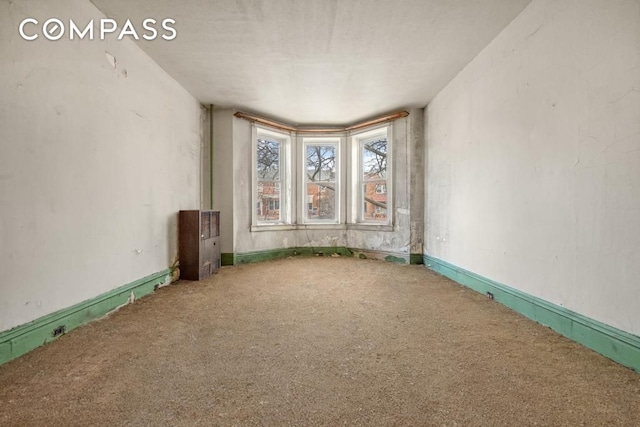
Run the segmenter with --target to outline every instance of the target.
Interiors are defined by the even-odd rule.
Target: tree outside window
[[[386,132],[385,134],[370,138],[360,141],[361,147],[360,151],[361,159],[361,187],[363,203],[362,221],[374,221],[385,222],[388,220],[387,209],[388,200],[387,187],[387,154],[388,146]]]
[[[337,196],[336,191],[337,185],[337,159],[338,147],[337,143],[307,143],[305,146],[305,194],[307,198],[306,220],[311,221],[317,220],[322,221],[333,221],[337,220]]]
[[[280,222],[282,218],[280,210],[282,175],[282,141],[270,138],[258,138],[256,142],[256,150],[257,202],[256,207],[257,222],[267,223]]]

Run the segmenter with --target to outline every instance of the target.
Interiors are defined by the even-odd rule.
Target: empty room
[[[359,425],[401,426],[640,426],[640,0],[145,0],[0,0],[0,426],[205,426]]]

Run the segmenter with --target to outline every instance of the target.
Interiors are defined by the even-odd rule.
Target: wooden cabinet
[[[220,247],[220,215],[219,211],[201,210],[180,210],[179,215],[179,246],[180,278],[187,280],[200,280],[209,276],[219,269],[221,264]]]

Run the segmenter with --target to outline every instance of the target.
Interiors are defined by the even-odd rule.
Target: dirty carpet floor
[[[434,274],[422,266],[404,266],[369,260],[310,257],[223,268],[216,276],[201,282],[177,282],[103,319],[83,327],[0,368],[0,426],[116,426],[301,425],[440,425],[514,426],[537,425],[640,426],[640,375],[580,346],[474,292]]]

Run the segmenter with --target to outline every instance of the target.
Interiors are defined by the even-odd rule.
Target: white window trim
[[[344,175],[344,146],[343,137],[333,135],[329,136],[324,136],[319,134],[301,136],[297,144],[300,148],[299,161],[299,171],[297,179],[301,187],[298,192],[298,224],[306,228],[311,225],[322,225],[337,226],[344,223],[344,191],[342,191],[342,183]],[[320,220],[307,218],[307,194],[306,159],[306,147],[309,145],[324,145],[336,145],[336,165],[335,192],[335,219],[331,220]]]
[[[252,192],[251,215],[251,230],[272,229],[278,229],[282,227],[291,227],[293,223],[292,196],[295,190],[295,180],[291,178],[295,176],[292,161],[295,148],[292,142],[293,139],[291,133],[273,130],[266,127],[260,126],[253,124],[252,129]],[[258,201],[258,193],[257,191],[258,179],[256,167],[257,163],[257,141],[258,137],[263,135],[268,138],[272,138],[281,142],[280,157],[280,220],[276,221],[259,221],[256,209]]]
[[[350,178],[350,191],[349,193],[351,197],[349,205],[350,209],[348,216],[351,224],[366,227],[370,226],[381,227],[384,229],[393,228],[393,213],[394,209],[393,200],[394,193],[393,146],[393,131],[392,124],[386,124],[382,126],[378,126],[361,131],[351,133],[349,136],[350,148],[350,157],[349,162],[352,168],[349,174]],[[387,200],[387,219],[382,221],[378,220],[366,220],[364,217],[363,206],[364,202],[363,189],[363,169],[361,152],[363,143],[386,132],[387,142],[387,176],[386,180]]]
[[[394,230],[394,208],[393,201],[395,181],[393,166],[393,157],[394,143],[392,122],[348,133],[332,134],[302,134],[295,132],[289,132],[253,123],[252,129],[252,183],[251,232],[272,231],[327,229],[361,230],[385,232]],[[306,142],[319,143],[325,142],[337,145],[336,178],[336,220],[322,220],[306,219],[307,206],[306,187]],[[386,184],[388,209],[386,221],[372,220],[365,220],[362,206],[364,202],[363,194],[361,142],[385,132],[387,136],[387,177]],[[258,220],[256,208],[258,202],[257,193],[257,140],[259,135],[264,135],[284,142],[281,152],[281,191],[280,196],[281,220],[268,222]]]

